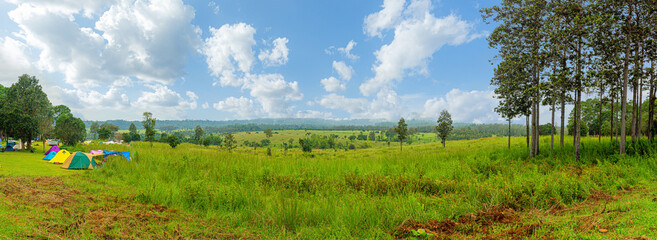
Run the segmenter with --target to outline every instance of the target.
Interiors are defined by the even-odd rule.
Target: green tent
[[[97,164],[93,158],[93,155],[87,153],[79,152],[75,152],[75,153],[70,155],[62,165],[61,168],[66,169],[92,169],[96,168]]]

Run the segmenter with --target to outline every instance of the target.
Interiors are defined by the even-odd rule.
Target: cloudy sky
[[[496,52],[487,45],[486,36],[496,26],[483,24],[478,10],[499,2],[486,0],[380,0],[364,1],[342,0],[320,1],[294,0],[217,0],[209,1],[151,0],[9,0],[0,3],[0,83],[9,86],[23,73],[37,76],[52,102],[69,106],[77,115],[89,120],[123,119],[137,120],[145,110],[152,112],[159,119],[203,119],[216,120],[293,117],[345,119],[362,118],[394,120],[400,118],[436,118],[442,109],[450,110],[455,121],[480,123],[503,122],[492,110],[497,104],[489,84],[493,69],[490,62]]]

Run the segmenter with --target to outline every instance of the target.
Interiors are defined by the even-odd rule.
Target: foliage
[[[177,136],[173,135],[172,135],[167,138],[167,143],[172,147],[170,148],[174,148],[180,144],[181,142],[178,138]]]
[[[94,134],[93,135],[93,139],[97,139],[98,130],[100,129],[100,126],[98,122],[95,122],[91,123],[90,129],[90,133]]]
[[[267,128],[264,132],[267,138],[271,138],[273,135],[272,129],[271,128]]]
[[[539,135],[543,136],[547,136],[552,134],[553,130],[556,134],[557,133],[556,128],[551,125],[553,124],[549,123],[545,123],[547,124],[540,125],[539,128]]]
[[[44,118],[48,118],[52,106],[45,93],[43,92],[38,80],[36,77],[23,74],[6,92],[6,99],[11,99],[11,101],[4,101],[0,107],[0,112],[3,112],[8,117],[4,123],[5,131],[11,136],[17,139],[21,139],[27,142],[29,149],[32,140],[39,135],[39,122]]]
[[[115,135],[113,134],[119,130],[118,126],[105,122],[107,123],[103,123],[99,128],[97,132],[100,139],[107,140],[111,140],[111,138]]]
[[[75,118],[72,114],[68,113],[64,113],[57,118],[55,129],[55,135],[66,145],[73,146],[80,142],[85,140],[86,135],[86,128],[83,121],[79,118]]]
[[[144,140],[151,142],[151,146],[152,146],[152,142],[156,140],[154,137],[156,132],[155,128],[156,124],[156,120],[157,119],[153,118],[152,113],[148,112],[143,112],[143,117],[142,124],[145,130],[145,136]]]
[[[312,147],[310,141],[307,139],[305,139],[299,138],[299,144],[303,152],[307,152],[308,153],[312,152]]]
[[[404,118],[402,117],[399,121],[397,127],[395,127],[395,132],[397,133],[397,137],[400,143],[400,152],[402,149],[403,141],[406,137],[408,133],[408,130],[407,125],[405,122]]]
[[[200,125],[197,125],[195,129],[195,133],[194,138],[196,144],[199,144],[203,136],[204,132],[203,127],[202,129]]]
[[[233,135],[229,133],[229,134],[224,137],[223,142],[224,147],[225,147],[230,151],[236,147],[236,141]]]
[[[55,121],[59,118],[58,117],[64,114],[71,113],[71,112],[70,108],[64,105],[57,105],[59,106],[55,106],[52,108],[53,114],[53,118]]]
[[[436,126],[436,130],[443,146],[444,148],[446,140],[450,133],[453,129],[451,116],[447,110],[443,110],[440,115],[438,121],[437,119],[438,126]]]

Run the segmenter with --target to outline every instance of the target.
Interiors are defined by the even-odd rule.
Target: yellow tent
[[[63,164],[66,160],[71,154],[71,153],[66,150],[60,150],[54,158],[49,161],[49,163],[58,164]]]

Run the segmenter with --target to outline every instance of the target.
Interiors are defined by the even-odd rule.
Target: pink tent
[[[92,150],[89,152],[93,155],[96,154],[100,154],[98,153],[102,154],[103,152],[103,150]]]
[[[47,155],[52,152],[56,152],[55,153],[59,152],[60,148],[57,146],[52,146],[49,150],[45,152],[45,155]]]

